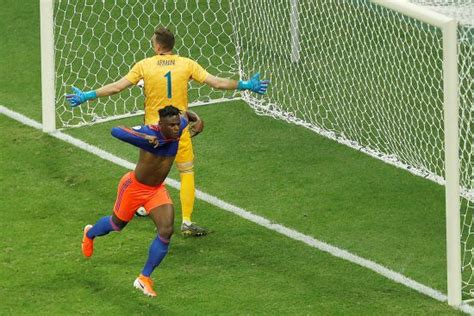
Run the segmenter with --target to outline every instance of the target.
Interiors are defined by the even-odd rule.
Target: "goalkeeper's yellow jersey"
[[[178,55],[158,55],[144,59],[135,64],[125,78],[133,84],[137,84],[142,78],[144,82],[145,108],[145,124],[155,124],[159,121],[158,110],[168,105],[172,105],[183,111],[188,110],[188,82],[192,79],[201,83],[205,81],[208,75],[207,71],[196,62],[188,58],[182,57]]]

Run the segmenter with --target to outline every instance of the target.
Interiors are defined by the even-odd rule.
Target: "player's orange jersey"
[[[182,57],[178,55],[154,55],[156,56],[144,59],[135,64],[131,71],[124,77],[133,84],[137,84],[142,79],[144,80],[145,108],[145,124],[156,124],[158,120],[158,110],[168,105],[172,105],[183,111],[188,110],[188,82],[192,79],[202,83],[207,78],[208,74],[198,63],[188,58]]]

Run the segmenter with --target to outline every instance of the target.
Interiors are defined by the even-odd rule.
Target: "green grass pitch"
[[[95,257],[87,261],[81,256],[80,247],[83,226],[110,212],[119,179],[127,170],[8,118],[0,115],[0,209],[2,217],[0,233],[0,315],[65,315],[80,314],[155,315],[268,314],[301,315],[454,315],[459,313],[448,306],[359,266],[336,258],[259,226],[198,200],[194,220],[216,231],[204,239],[185,239],[177,234],[173,237],[169,255],[153,275],[159,295],[155,300],[147,298],[133,288],[132,283],[145,261],[149,243],[155,234],[153,226],[147,219],[135,219],[124,231],[97,240]],[[241,101],[195,109],[206,120],[206,131],[195,140],[197,185],[199,189],[254,213],[383,265],[442,292],[446,290],[444,208],[443,188],[319,136],[305,129],[256,115]],[[41,121],[39,31],[39,2],[2,0],[0,14],[0,104],[36,120]],[[119,124],[133,125],[139,123],[139,117],[66,131],[71,135],[134,162],[138,151],[109,137],[110,127]],[[179,226],[179,198],[176,190],[169,189],[177,208],[176,231]],[[174,169],[170,177],[178,179]]]

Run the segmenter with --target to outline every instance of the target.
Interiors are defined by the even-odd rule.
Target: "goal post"
[[[298,0],[289,0],[291,1],[290,8],[290,17],[291,23],[290,21],[291,29],[291,59],[294,63],[299,61],[299,51],[300,49],[299,40],[298,19],[299,21],[298,14]]]
[[[443,40],[444,62],[443,60],[445,94],[444,103],[445,158],[445,179],[446,213],[447,259],[448,295],[448,304],[455,306],[460,305],[462,300],[461,254],[460,193],[459,132],[458,120],[459,116],[458,95],[457,44],[457,26],[455,21],[448,21],[443,29]]]
[[[42,102],[42,124],[44,132],[52,132],[56,130],[55,77],[56,77],[54,55],[55,57],[54,44],[54,22],[53,18],[54,6],[54,0],[40,0],[40,26],[41,48],[41,80]]]
[[[241,52],[239,56],[243,74],[252,71],[255,64],[265,63],[265,58],[271,58],[272,64],[266,63],[273,82],[268,97],[263,100],[247,93],[244,98],[258,113],[303,126],[334,140],[445,186],[448,301],[453,306],[461,305],[462,293],[473,298],[473,246],[471,241],[473,204],[472,161],[473,136],[472,123],[472,29],[468,24],[459,29],[456,18],[408,1],[377,0],[371,1],[313,1],[295,0],[279,5],[278,9],[266,0],[255,0],[252,4],[239,0],[235,10],[242,19],[237,31],[239,35],[237,45]],[[260,28],[262,33],[272,33],[271,37],[262,38],[248,30],[251,26]],[[443,11],[449,4],[454,5],[462,1],[445,1]],[[298,46],[295,50],[294,35],[298,33]],[[441,2],[423,0],[435,6]],[[461,219],[463,219],[463,240],[461,240]],[[255,26],[253,21],[264,21]],[[464,202],[461,215],[461,198]],[[464,51],[458,55],[459,46]],[[462,98],[462,109],[458,106]]]
[[[458,80],[457,27],[456,20],[418,6],[407,1],[381,0],[371,0],[377,4],[386,7],[411,17],[438,27],[442,30],[443,44],[443,70],[444,100],[443,104],[444,114],[445,177],[446,222],[447,264],[448,303],[453,306],[458,306],[462,303],[461,258],[461,226],[459,177],[459,143],[458,122],[459,114],[458,97],[459,93]]]

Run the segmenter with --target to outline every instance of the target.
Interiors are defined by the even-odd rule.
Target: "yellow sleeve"
[[[191,66],[191,79],[193,79],[201,83],[203,83],[206,79],[208,75],[208,72],[200,65],[197,62],[190,60]]]
[[[128,80],[133,84],[136,85],[143,77],[143,71],[142,62],[140,61],[134,65],[130,71],[125,77]]]

